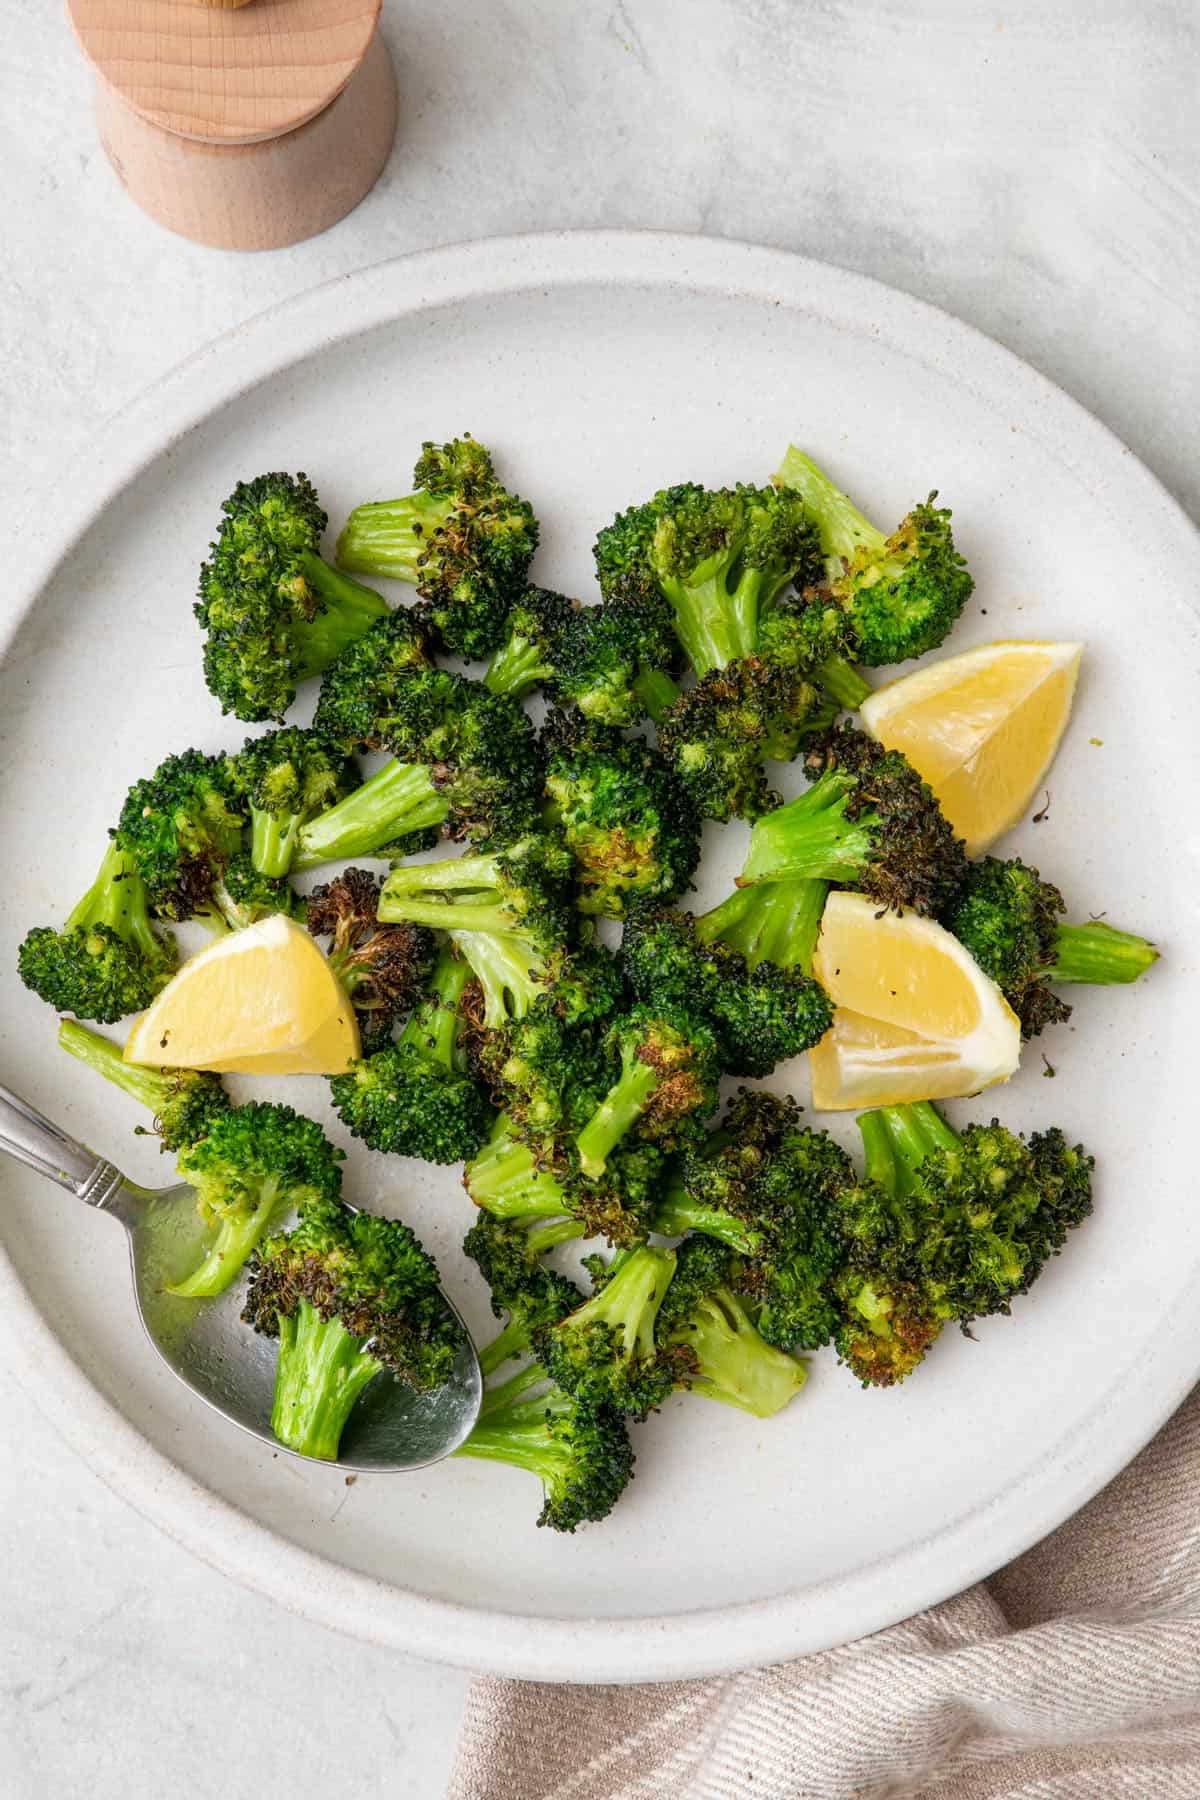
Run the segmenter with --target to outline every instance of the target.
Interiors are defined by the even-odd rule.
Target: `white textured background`
[[[53,0],[0,0],[0,188],[0,506],[17,532],[39,481],[143,385],[225,327],[333,275],[406,251],[481,235],[570,226],[640,226],[702,231],[793,248],[874,275],[964,316],[1049,374],[1110,424],[1194,513],[1200,516],[1200,10],[1189,0],[887,0],[384,0],[385,26],[402,90],[400,137],[382,182],[359,210],[322,238],[284,252],[244,258],[199,249],[159,232],[125,200],[92,136],[89,79]],[[40,1420],[35,1396],[6,1388],[0,1419],[0,1800],[218,1800],[323,1791],[362,1800],[428,1800],[444,1790],[465,1678],[333,1637],[234,1587],[183,1553],[109,1494]]]

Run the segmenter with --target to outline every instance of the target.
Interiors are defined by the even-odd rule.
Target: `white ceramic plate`
[[[29,922],[59,919],[90,878],[125,786],[169,749],[240,742],[204,691],[190,598],[220,500],[238,478],[279,466],[311,473],[336,524],[356,500],[404,488],[419,441],[469,428],[497,449],[504,475],[535,502],[544,527],[538,578],[586,593],[592,531],[620,506],[684,475],[715,482],[767,476],[790,436],[807,443],[882,521],[937,485],[951,506],[979,591],[952,647],[1010,635],[1084,638],[1089,646],[1073,722],[1052,775],[1049,816],[1011,839],[1066,887],[1074,905],[1157,934],[1168,957],[1138,990],[1079,994],[1074,1025],[1043,1040],[1058,1077],[1047,1081],[1036,1045],[1020,1078],[959,1117],[1001,1113],[1023,1129],[1058,1120],[1097,1151],[1097,1213],[1014,1316],[945,1340],[902,1392],[866,1395],[824,1354],[800,1403],[770,1425],[682,1396],[637,1433],[638,1479],[610,1521],[567,1540],[533,1528],[539,1494],[529,1476],[470,1462],[347,1486],[337,1471],[274,1457],[190,1400],[140,1341],[117,1227],[10,1165],[2,1169],[0,1321],[53,1417],[104,1479],[194,1552],[311,1617],[418,1654],[526,1677],[613,1680],[691,1676],[782,1658],[882,1627],[987,1573],[1059,1523],[1118,1471],[1180,1401],[1200,1366],[1193,1322],[1200,1234],[1191,1159],[1200,851],[1190,816],[1197,790],[1197,537],[1153,480],[1103,428],[1017,360],[957,322],[873,283],[783,254],[683,237],[576,235],[481,243],[403,260],[336,282],[235,331],[186,364],[110,427],[39,519],[48,522],[2,674],[4,869],[0,1075],[144,1180],[163,1168],[125,1106],[56,1052],[51,1015],[16,983],[12,948]],[[404,1209],[427,1239],[474,1322],[485,1329],[484,1292],[456,1249],[468,1212],[454,1175],[355,1154],[347,1195]],[[742,858],[740,827],[707,858],[703,893],[716,899]],[[292,1083],[292,1099],[325,1116],[323,1083]]]

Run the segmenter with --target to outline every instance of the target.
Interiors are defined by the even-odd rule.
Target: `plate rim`
[[[901,1620],[958,1592],[1026,1550],[1071,1516],[1132,1460],[1182,1402],[1200,1372],[1200,1352],[1165,1323],[1132,1379],[1118,1380],[1040,1464],[935,1535],[833,1581],[739,1605],[641,1618],[565,1618],[487,1609],[413,1593],[302,1547],[199,1484],[160,1450],[95,1386],[44,1317],[0,1242],[0,1336],[23,1345],[9,1366],[37,1372],[26,1383],[45,1416],[109,1489],[200,1560],[315,1623],[434,1662],[522,1679],[617,1682],[682,1679],[729,1672],[833,1647]],[[697,235],[598,229],[477,239],[395,257],[332,279],[267,309],[219,336],[164,374],[99,428],[32,510],[42,525],[24,543],[13,586],[19,600],[0,630],[0,658],[76,544],[124,489],[199,424],[252,387],[321,351],[413,311],[541,287],[657,287],[801,307],[859,327],[936,366],[997,407],[999,399],[1094,488],[1112,487],[1154,515],[1156,548],[1175,541],[1196,556],[1200,533],[1176,499],[1105,424],[1016,354],[939,308],[869,277],[784,250]]]

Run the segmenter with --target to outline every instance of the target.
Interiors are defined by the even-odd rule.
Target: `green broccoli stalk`
[[[684,1010],[638,1005],[615,1023],[608,1034],[611,1050],[620,1060],[620,1075],[575,1139],[580,1170],[593,1181],[605,1173],[606,1163],[623,1138],[634,1132],[669,1149],[715,1106],[719,1056],[717,1040],[707,1023]]]
[[[149,1006],[174,973],[179,959],[174,939],[158,935],[151,922],[146,887],[138,871],[138,860],[117,838],[109,845],[95,880],[68,916],[62,931],[37,926],[28,932],[18,949],[18,971],[24,984],[56,1009],[109,1024]]]
[[[400,852],[421,847],[426,833],[435,833],[447,820],[450,810],[448,797],[438,790],[428,766],[393,760],[335,805],[303,824],[297,835],[293,866],[299,872],[333,861]]]
[[[574,602],[551,590],[530,586],[515,604],[507,617],[505,640],[494,653],[484,678],[484,685],[494,694],[523,698],[554,678],[562,635],[574,608]]]
[[[656,585],[673,609],[675,634],[698,677],[755,652],[760,618],[791,579],[814,572],[819,561],[815,536],[799,497],[783,489],[744,487],[709,491],[691,483],[660,491],[649,503],[628,510],[600,533],[594,550],[602,593]]]
[[[254,1258],[244,1319],[261,1333],[280,1339],[271,1428],[281,1444],[302,1455],[335,1462],[347,1421],[364,1388],[384,1370],[417,1391],[433,1391],[449,1378],[463,1339],[462,1329],[439,1288],[437,1269],[408,1226],[399,1221],[352,1211],[328,1194],[304,1200],[295,1229],[265,1241]]]
[[[1059,985],[1074,983],[1110,985],[1134,982],[1157,960],[1158,951],[1145,939],[1096,921],[1083,924],[1061,923],[1060,915],[1067,909],[1061,891],[1016,857],[1005,861],[989,857],[969,865],[964,885],[942,922],[958,937],[987,975],[996,982],[1020,1020],[1024,1037],[1036,1036],[1048,1024],[1066,1021],[1073,1009],[1053,990]]]
[[[472,1156],[486,1139],[492,1115],[486,1092],[468,1071],[459,1008],[471,971],[461,959],[445,950],[436,963],[427,997],[417,1006],[396,1043],[385,1046],[329,1080],[333,1105],[350,1132],[373,1149],[444,1165]]]
[[[835,728],[805,756],[805,769],[815,784],[804,794],[757,821],[739,887],[763,881],[818,879],[858,888],[883,908],[941,916],[956,898],[967,873],[965,849],[942,814],[932,791],[900,753],[887,750],[852,727]]]
[[[490,654],[503,641],[506,612],[522,591],[539,534],[532,507],[499,485],[489,452],[467,436],[440,447],[426,442],[414,472],[415,493],[401,498],[356,506],[337,541],[338,565],[360,573],[391,576],[415,586],[424,603],[423,611],[445,647],[472,660]]]
[[[580,1525],[607,1517],[632,1477],[634,1457],[622,1418],[609,1407],[587,1405],[551,1383],[535,1362],[510,1381],[487,1393],[478,1423],[455,1455],[503,1463],[536,1476],[543,1485],[544,1503],[536,1524],[572,1534]]]
[[[676,1267],[676,1252],[670,1249],[645,1245],[616,1255],[606,1269],[595,1259],[588,1259],[599,1282],[598,1292],[564,1319],[533,1334],[535,1352],[550,1376],[565,1392],[592,1406],[611,1406],[619,1412],[643,1418],[697,1367],[694,1357],[684,1345],[658,1345],[655,1335],[656,1320]]]
[[[251,858],[254,868],[267,877],[285,877],[292,869],[301,830],[310,819],[334,806],[360,783],[357,767],[334,742],[315,730],[285,727],[256,739],[247,739],[241,751],[226,760],[232,789],[249,809],[251,826]]]
[[[701,943],[721,942],[744,957],[748,968],[755,971],[764,961],[784,969],[798,969],[810,976],[829,883],[813,879],[783,879],[735,889],[727,899],[696,919],[696,935]]]
[[[219,531],[201,571],[195,615],[206,634],[204,661],[206,683],[225,711],[249,722],[282,717],[294,701],[298,685],[321,672],[390,609],[380,595],[328,565],[318,552],[327,517],[307,476],[272,473],[239,485],[223,504]]]
[[[943,643],[975,586],[963,559],[955,549],[948,510],[934,507],[935,493],[914,508],[889,538],[872,525],[806,454],[792,446],[788,449],[776,478],[785,490],[798,492],[818,530],[835,601],[848,614],[855,637],[857,659],[869,665],[897,662],[921,655]]]
[[[571,857],[561,840],[550,834],[532,835],[495,851],[394,868],[383,886],[378,915],[386,923],[405,921],[444,930],[519,936],[537,948],[552,950],[563,942],[570,928],[569,889],[573,865]]]
[[[705,1237],[693,1237],[679,1246],[675,1271],[657,1314],[656,1339],[660,1346],[684,1349],[694,1363],[685,1383],[691,1392],[764,1418],[773,1417],[794,1398],[806,1381],[805,1365],[766,1341],[760,1334],[747,1307],[729,1283],[737,1262],[731,1251]]]
[[[342,1153],[327,1140],[319,1125],[282,1105],[250,1102],[213,1119],[207,1135],[182,1150],[178,1160],[179,1175],[197,1191],[197,1211],[213,1232],[210,1245],[192,1274],[168,1286],[168,1291],[187,1298],[212,1298],[227,1289],[276,1219],[287,1211],[320,1200],[336,1201],[340,1192]]]
[[[499,1220],[557,1219],[570,1211],[569,1199],[553,1168],[547,1165],[546,1157],[516,1133],[512,1121],[502,1114],[496,1121],[487,1143],[468,1163],[463,1180],[474,1204]]]
[[[152,1116],[152,1130],[159,1137],[161,1150],[176,1152],[206,1136],[214,1120],[227,1112],[232,1104],[218,1074],[188,1069],[159,1069],[125,1061],[120,1045],[71,1019],[61,1019],[57,1036],[60,1047],[142,1105]],[[139,1135],[147,1129],[138,1125]]]
[[[610,1157],[602,1180],[592,1180],[580,1174],[578,1154],[569,1139],[547,1137],[530,1143],[512,1118],[500,1115],[487,1144],[466,1166],[463,1182],[474,1204],[498,1221],[536,1230],[548,1222],[563,1227],[563,1239],[577,1235],[600,1236],[622,1247],[644,1240],[649,1216],[661,1186],[665,1153],[658,1145],[633,1139],[623,1143]],[[568,1219],[582,1226],[582,1231],[566,1230]]]

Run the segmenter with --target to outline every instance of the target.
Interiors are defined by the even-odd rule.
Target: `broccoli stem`
[[[959,1145],[959,1137],[931,1103],[926,1101],[881,1108],[878,1113],[890,1137],[896,1165],[897,1189],[902,1195],[911,1187],[912,1177],[928,1155],[936,1149],[955,1151]]]
[[[351,644],[358,641],[376,620],[388,614],[391,610],[382,596],[334,568],[314,551],[301,551],[296,559],[309,585],[325,604],[311,619],[294,624],[291,632],[298,681],[319,675]]]
[[[854,778],[835,768],[826,772],[806,793],[759,819],[753,827],[749,855],[737,885],[766,881],[816,879],[853,882],[861,875],[872,853],[879,816],[865,811],[853,822],[846,815],[844,804],[856,785]]]
[[[385,922],[403,922],[492,934],[511,934],[519,928],[510,910],[501,902],[502,888],[494,857],[487,855],[469,855],[427,863],[394,868],[383,888],[377,916]]]
[[[471,978],[471,971],[462,959],[444,950],[439,956],[433,972],[428,995],[414,1010],[399,1037],[399,1043],[413,1046],[422,1050],[433,1064],[456,1070],[463,1061],[459,1052],[460,1029],[459,1005],[464,991]]]
[[[532,1362],[502,1383],[485,1391],[480,1410],[480,1417],[509,1408],[518,1400],[519,1396],[531,1388],[545,1383],[547,1379],[545,1372],[538,1364]],[[484,1366],[482,1355],[479,1362],[485,1375],[489,1372]],[[504,1360],[508,1360],[515,1352],[510,1350]]]
[[[644,1245],[612,1262],[610,1275],[599,1292],[569,1316],[566,1322],[571,1330],[594,1323],[608,1326],[618,1341],[624,1359],[652,1359],[655,1352],[655,1322],[676,1267],[676,1252],[663,1247]]]
[[[553,677],[556,668],[545,660],[543,647],[525,636],[518,634],[510,637],[496,652],[484,677],[484,686],[493,694],[524,698],[537,686]]]
[[[116,839],[110,843],[95,879],[66,920],[64,932],[100,925],[108,927],[152,960],[162,957],[162,943],[153,930],[148,907],[145,885],[137,871],[137,861],[121,848]]]
[[[326,862],[375,854],[397,838],[444,822],[450,809],[445,797],[437,791],[426,765],[393,761],[339,803],[305,824],[299,832],[297,853],[291,866],[297,871],[312,868]]]
[[[489,1029],[498,1029],[513,1019],[523,1018],[536,999],[545,992],[542,959],[523,939],[506,931],[503,924],[495,930],[450,929],[450,936],[481,985],[484,997],[484,1024]]]
[[[727,584],[728,562],[723,553],[698,565],[687,585],[677,578],[660,576],[660,586],[673,608],[675,631],[687,657],[698,677],[753,653],[756,629],[748,635]]]
[[[404,498],[358,505],[351,514],[337,541],[336,560],[342,569],[398,579],[415,586],[421,575],[421,560],[434,533],[443,526],[454,508],[453,498],[420,491]]]
[[[696,1356],[700,1368],[689,1380],[690,1390],[708,1399],[738,1408],[759,1418],[773,1417],[795,1397],[807,1378],[804,1364],[762,1339],[742,1303],[724,1287],[708,1293],[691,1312],[684,1323],[672,1332],[670,1341],[687,1346]]]
[[[634,678],[632,688],[649,718],[656,723],[679,697],[680,689],[671,676],[663,671],[651,668],[642,668]]]
[[[485,1346],[478,1350],[478,1358],[481,1372],[485,1379],[506,1362],[523,1353],[527,1346],[527,1333],[524,1323],[511,1317],[502,1330]]]
[[[255,869],[269,877],[283,877],[291,871],[303,822],[303,815],[296,813],[281,814],[251,807],[251,860]]]
[[[843,657],[835,655],[827,658],[818,664],[814,672],[817,682],[843,709],[857,711],[874,690],[853,664]]]
[[[741,1254],[753,1255],[759,1247],[758,1237],[743,1221],[720,1209],[704,1205],[691,1199],[682,1184],[671,1183],[656,1208],[653,1217],[652,1229],[662,1236],[681,1237],[694,1231],[718,1240]]]
[[[845,493],[839,490],[811,458],[795,446],[789,446],[774,481],[799,492],[820,538],[822,550],[828,561],[831,578],[841,577],[844,562],[850,562],[860,547],[865,547],[873,557],[882,557],[887,541],[886,536],[867,520]]]
[[[744,956],[751,971],[764,961],[783,968],[797,967],[811,977],[813,957],[828,891],[827,881],[790,878],[737,889],[723,902],[696,920],[697,938],[707,944],[718,939]]]
[[[232,1283],[273,1222],[280,1207],[281,1196],[277,1185],[268,1182],[254,1207],[232,1207],[215,1220],[215,1237],[196,1270],[179,1282],[166,1284],[166,1291],[183,1298],[212,1298],[225,1291]]]
[[[490,1140],[467,1167],[465,1179],[469,1194],[475,1203],[498,1219],[515,1219],[527,1216],[558,1219],[567,1209],[564,1193],[553,1175],[537,1168],[531,1147],[508,1136],[501,1118]]]
[[[1144,938],[1096,921],[1081,925],[1065,924],[1056,929],[1055,960],[1046,972],[1046,979],[1053,985],[1076,983],[1107,985],[1130,983],[1137,980],[1158,958],[1158,951]]]
[[[552,1388],[546,1395],[491,1410],[479,1420],[468,1439],[452,1454],[502,1462],[536,1475],[549,1488],[571,1468],[571,1454],[548,1429],[547,1415],[569,1414],[573,1407],[564,1395]]]
[[[272,1432],[285,1447],[312,1458],[336,1462],[344,1428],[358,1397],[383,1366],[347,1330],[336,1316],[325,1321],[307,1299],[301,1299],[294,1312],[279,1317],[279,1352],[272,1410]]]
[[[60,1019],[58,1038],[60,1047],[138,1102],[155,1117],[160,1115],[178,1088],[178,1072],[164,1075],[158,1068],[124,1061],[121,1045],[71,1019]]]
[[[866,1178],[880,1186],[889,1197],[896,1198],[899,1190],[898,1175],[892,1138],[881,1112],[873,1111],[859,1115],[857,1122],[864,1149]]]
[[[659,1073],[648,1063],[627,1053],[623,1057],[623,1072],[577,1136],[576,1145],[582,1173],[593,1180],[604,1174],[607,1157],[645,1111],[659,1084]]]

